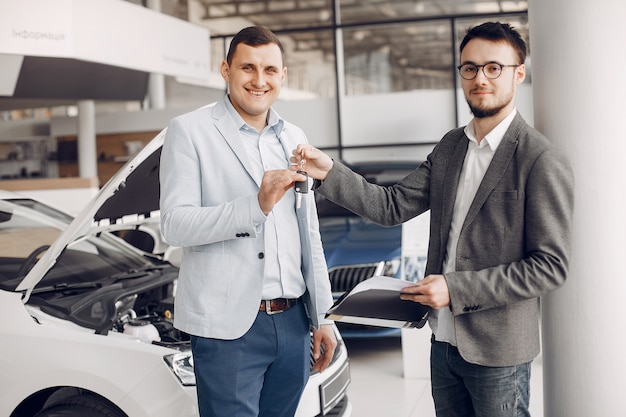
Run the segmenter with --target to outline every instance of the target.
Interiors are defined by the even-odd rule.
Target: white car
[[[8,192],[0,192],[0,388],[0,417],[198,417],[194,374],[189,337],[172,326],[178,269],[170,259],[175,259],[176,248],[141,250],[115,235],[152,222],[151,231],[158,222],[158,166],[164,131],[110,180],[75,219],[36,201]],[[350,379],[348,355],[340,336],[337,331],[338,345],[332,364],[324,372],[311,374],[297,412],[297,417],[330,416],[349,416],[352,410],[346,394]]]

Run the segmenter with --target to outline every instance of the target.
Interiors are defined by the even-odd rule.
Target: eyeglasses
[[[521,64],[511,65],[505,65],[494,62],[492,62],[482,65],[468,64],[464,64],[457,67],[458,70],[461,77],[466,80],[473,80],[477,76],[479,68],[482,68],[482,71],[486,78],[491,79],[497,79],[501,75],[503,67],[517,67]]]

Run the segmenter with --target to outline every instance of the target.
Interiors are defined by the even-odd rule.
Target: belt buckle
[[[271,301],[273,300],[264,300],[265,304],[265,310],[266,314],[271,315],[273,315],[281,313],[286,310],[283,309],[281,310],[275,310],[277,311],[272,310],[271,305]]]

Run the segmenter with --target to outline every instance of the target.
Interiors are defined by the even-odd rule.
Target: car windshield
[[[17,200],[0,200],[0,288],[13,291],[44,253],[68,226],[72,219],[69,215],[32,200],[21,199]],[[98,282],[115,274],[146,266],[147,260],[139,254],[129,250],[125,243],[106,232],[96,236],[91,236],[73,243],[62,254],[38,286],[59,286]]]
[[[73,217],[70,215],[40,202],[31,199],[25,198],[21,198],[17,199],[11,199],[10,203],[36,211],[52,218],[68,224],[73,220]]]

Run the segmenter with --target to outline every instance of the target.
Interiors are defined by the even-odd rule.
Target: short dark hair
[[[503,41],[509,44],[516,50],[519,61],[518,64],[524,64],[527,53],[527,47],[519,32],[508,23],[492,22],[487,22],[468,29],[466,34],[460,45],[461,54],[464,48],[471,39],[478,38],[493,41]]]
[[[241,43],[251,46],[257,46],[271,44],[276,44],[279,48],[281,52],[283,63],[285,62],[285,55],[283,46],[279,39],[272,31],[265,27],[261,26],[252,26],[243,29],[235,35],[230,44],[226,59],[228,64],[232,63],[233,56],[238,45]]]

